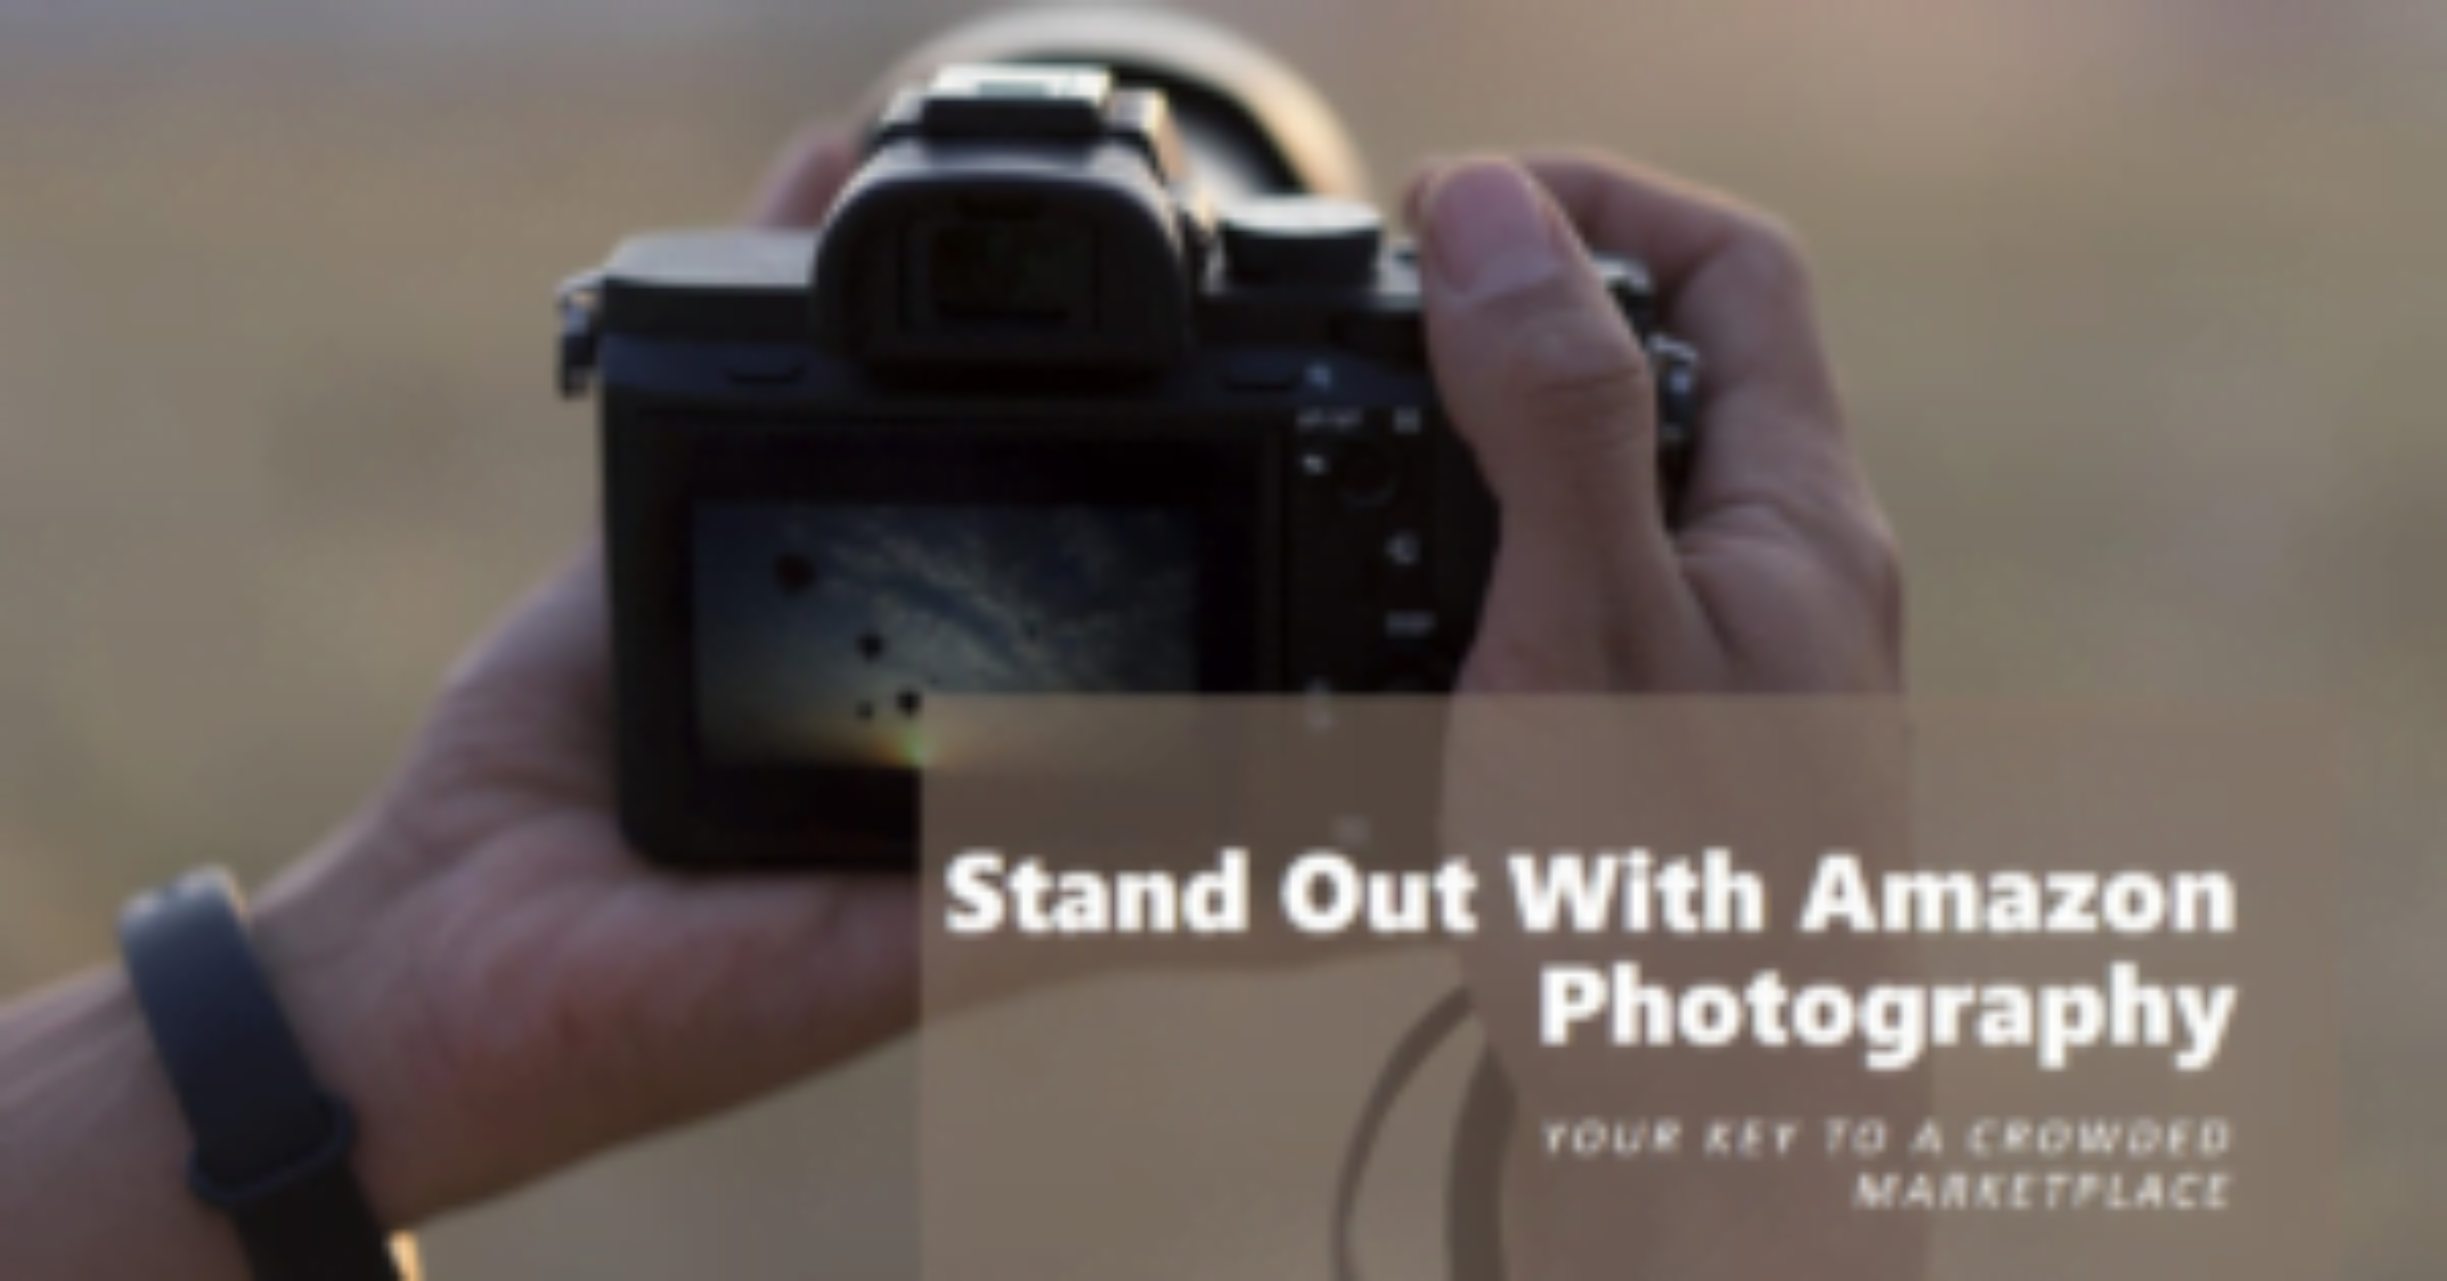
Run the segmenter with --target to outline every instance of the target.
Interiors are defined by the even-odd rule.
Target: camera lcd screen
[[[698,505],[693,555],[700,748],[716,766],[914,769],[957,763],[964,746],[929,728],[927,702],[938,694],[1144,693],[1192,690],[1200,685],[1201,533],[1197,510],[1184,507],[727,501]]]
[[[1263,486],[1282,461],[1263,436],[1236,419],[1168,422],[1074,412],[1030,417],[907,416],[889,420],[671,418],[661,454],[631,459],[630,473],[649,482],[629,532],[653,573],[624,602],[640,618],[619,657],[630,672],[673,672],[677,681],[626,680],[628,725],[641,727],[623,750],[685,760],[667,801],[739,849],[786,861],[814,841],[871,841],[896,850],[914,837],[922,777],[945,770],[1033,789],[1061,784],[1074,753],[1044,736],[1066,731],[1059,717],[1015,735],[1006,721],[987,739],[978,719],[947,715],[946,701],[960,695],[1173,694],[1254,690],[1274,659],[1276,542]]]

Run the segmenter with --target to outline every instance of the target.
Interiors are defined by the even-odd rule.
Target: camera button
[[[1356,506],[1374,507],[1390,501],[1400,491],[1402,478],[1401,461],[1390,451],[1373,443],[1359,442],[1346,445],[1337,451],[1334,469],[1338,479],[1338,490],[1346,501]]]
[[[1223,208],[1216,223],[1231,276],[1244,283],[1331,286],[1363,286],[1374,280],[1383,232],[1382,216],[1372,207],[1353,201],[1313,196],[1282,196],[1251,199]]]

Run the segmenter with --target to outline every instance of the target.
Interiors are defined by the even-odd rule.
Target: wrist
[[[419,1085],[401,957],[383,917],[309,892],[269,894],[250,914],[256,957],[320,1085],[355,1114],[356,1140],[350,1164],[380,1222],[391,1231],[409,1231],[444,1208],[443,1190],[453,1183],[454,1147],[447,1141],[448,1127],[437,1123],[431,1093]]]
[[[0,1274],[35,1276],[147,1276],[192,1281],[243,1281],[246,1267],[229,1226],[191,1196],[185,1177],[192,1144],[123,971],[91,972],[0,1010],[0,1149],[11,1156],[0,1168]]]
[[[179,1281],[243,1281],[248,1269],[232,1224],[193,1196],[188,1175],[195,1142],[125,968],[98,970],[0,1010],[0,1149],[11,1157],[0,1166],[0,1276],[152,1276]],[[452,1174],[449,1145],[429,1142],[395,1024],[379,923],[366,914],[330,913],[300,898],[271,904],[253,920],[256,957],[323,1088],[346,1101],[358,1119],[358,1141],[350,1163],[384,1226],[400,1231],[433,1213]]]

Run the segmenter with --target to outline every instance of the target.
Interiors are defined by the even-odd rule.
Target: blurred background
[[[1736,190],[1789,216],[1811,245],[1856,429],[1905,541],[1913,591],[1912,679],[1931,694],[2314,700],[2337,710],[2351,783],[2343,861],[2348,1257],[2354,1278],[2432,1277],[2447,1254],[2447,1140],[2428,1095],[2447,1070],[2447,518],[2447,419],[2435,380],[2447,375],[2447,6],[2376,0],[1876,0],[1254,0],[1205,10],[1288,55],[1348,113],[1389,195],[1422,152],[1543,140],[1595,142]],[[772,149],[803,120],[842,108],[890,58],[978,5],[919,0],[0,0],[0,996],[107,958],[112,907],[142,884],[206,859],[264,874],[309,844],[381,775],[454,652],[588,533],[595,495],[589,412],[551,396],[549,288],[632,227],[735,217]],[[429,1256],[446,1277],[827,1276],[904,1238],[911,1078],[904,1053],[595,1166],[432,1231]]]

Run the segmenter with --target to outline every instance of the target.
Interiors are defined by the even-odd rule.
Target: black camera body
[[[1418,268],[1365,205],[1294,195],[1208,209],[1159,91],[1121,88],[1099,68],[953,67],[899,97],[875,125],[868,157],[816,234],[739,230],[642,235],[563,290],[563,391],[599,386],[622,818],[630,841],[657,861],[686,865],[904,865],[914,852],[918,777],[927,768],[1026,770],[990,745],[939,742],[926,721],[938,694],[1433,692],[1449,688],[1477,624],[1498,535],[1495,503],[1439,406],[1422,338]],[[1657,331],[1654,293],[1637,263],[1603,259],[1599,268],[1656,365],[1668,483],[1689,453],[1697,359]]]

